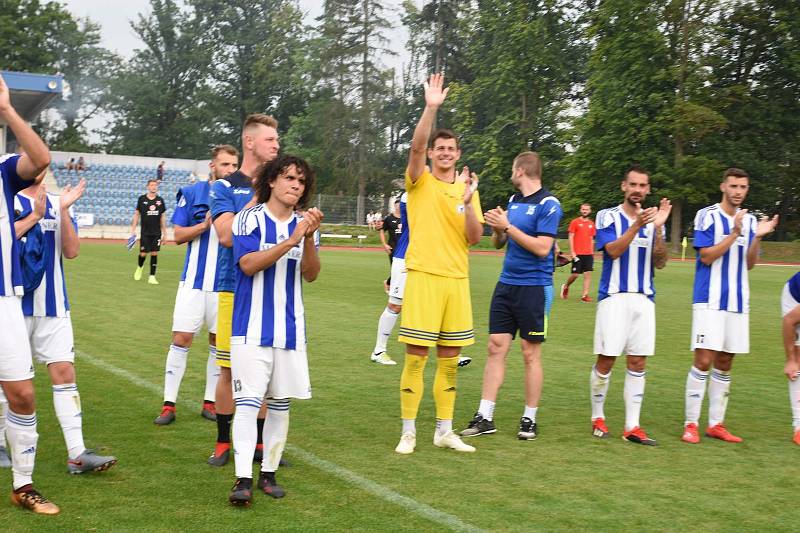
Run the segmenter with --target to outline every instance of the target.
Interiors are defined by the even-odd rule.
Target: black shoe
[[[478,436],[478,435],[495,433],[496,429],[493,421],[485,419],[479,412],[475,414],[473,419],[469,422],[468,427],[460,432],[460,435],[465,437]]]
[[[533,440],[537,438],[538,429],[537,424],[527,417],[522,417],[520,421],[519,430],[517,436],[519,440]]]
[[[235,506],[250,506],[252,499],[252,479],[246,478],[238,478],[231,490],[229,497],[229,502]]]
[[[221,455],[217,456],[216,454],[212,454],[207,461],[207,464],[217,467],[221,467],[225,465],[229,462],[230,454],[230,449],[226,449]]]
[[[277,484],[274,473],[265,472],[261,472],[258,482],[258,487],[267,495],[277,499],[285,496],[286,492],[281,486]]]

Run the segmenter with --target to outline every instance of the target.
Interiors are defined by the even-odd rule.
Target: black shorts
[[[489,319],[489,334],[509,333],[514,338],[518,330],[521,338],[533,342],[544,342],[547,334],[547,324],[552,298],[552,286],[521,286],[509,285],[498,281],[491,301]]]
[[[576,274],[593,271],[594,256],[590,254],[586,255],[579,255],[573,259],[571,269],[571,273]]]
[[[140,252],[144,253],[155,252],[161,251],[160,250],[161,235],[142,235],[140,239]]]

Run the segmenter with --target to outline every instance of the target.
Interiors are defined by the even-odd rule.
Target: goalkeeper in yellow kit
[[[459,175],[456,171],[456,165],[461,155],[458,138],[451,130],[441,129],[431,132],[437,112],[447,95],[442,74],[433,74],[425,85],[425,108],[413,136],[405,179],[408,201],[410,241],[406,256],[407,277],[399,340],[407,345],[400,386],[401,414],[403,425],[401,440],[394,451],[403,454],[412,454],[416,445],[416,431],[415,422],[424,387],[424,369],[430,347],[436,346],[437,365],[433,388],[437,422],[433,442],[435,446],[465,452],[475,452],[475,447],[464,444],[452,430],[452,423],[456,392],[456,375],[461,347],[474,344],[474,337],[468,271],[468,248],[481,240],[483,219],[477,190],[477,176],[466,169]],[[426,159],[430,159],[430,168],[426,166]]]

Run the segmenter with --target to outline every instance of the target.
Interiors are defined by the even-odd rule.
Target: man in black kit
[[[138,266],[134,274],[134,280],[139,281],[142,276],[143,267],[147,253],[150,253],[150,274],[148,280],[149,284],[158,285],[155,275],[157,266],[157,257],[162,236],[166,232],[164,214],[166,208],[163,198],[158,195],[158,183],[156,179],[150,179],[147,184],[148,192],[138,198],[137,205],[134,212],[131,230],[131,235],[134,239],[136,228],[141,216],[140,249],[138,260]]]
[[[380,234],[381,241],[388,255],[389,262],[391,267],[395,247],[403,229],[400,214],[400,202],[399,198],[393,204],[392,212],[383,218],[381,228]],[[384,281],[385,290],[388,291],[391,279],[391,276]]]

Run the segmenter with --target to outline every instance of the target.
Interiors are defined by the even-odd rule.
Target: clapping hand
[[[483,214],[487,224],[489,224],[492,229],[499,233],[501,233],[510,225],[507,216],[507,212],[498,205],[497,207]]]
[[[651,207],[646,209],[642,209],[640,204],[636,202],[637,215],[636,224],[641,228],[654,221],[659,210],[659,209],[655,207]]]
[[[86,179],[81,179],[79,183],[74,187],[71,185],[67,185],[62,189],[60,199],[60,209],[67,209],[74,204],[77,200],[81,198],[86,189]]]
[[[47,193],[45,185],[42,183],[39,187],[37,191],[34,199],[34,203],[33,214],[36,216],[37,220],[41,220],[45,216],[47,205]]]
[[[672,208],[670,200],[666,198],[662,198],[658,207],[655,217],[653,221],[657,228],[663,227],[669,218]]]
[[[774,231],[778,223],[779,219],[779,215],[775,214],[770,220],[770,216],[765,216],[760,219],[757,226],[756,233],[756,237],[760,238]]]
[[[477,190],[479,178],[476,173],[470,171],[468,167],[464,166],[461,172],[457,177],[457,180],[465,183],[465,189],[463,199],[463,203],[465,206],[469,204],[475,191]]]

